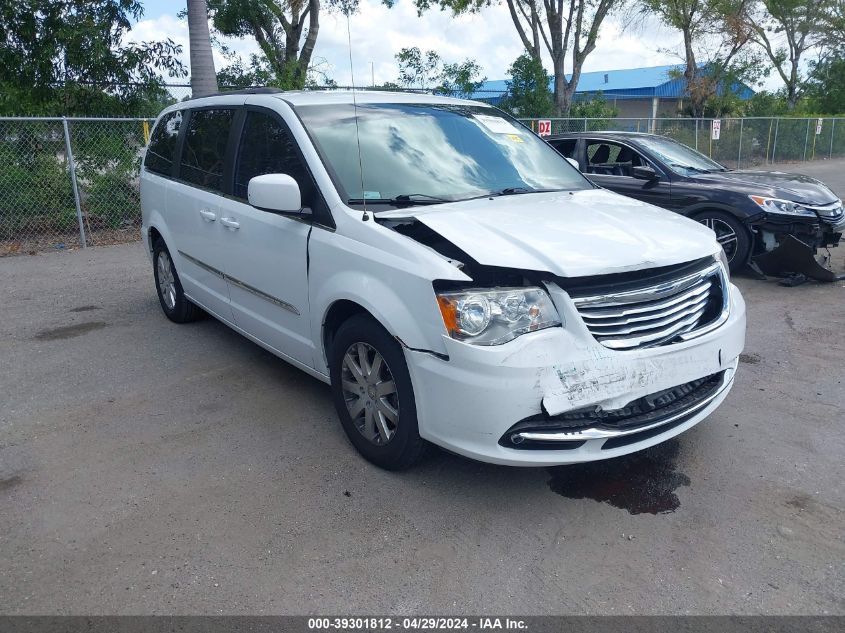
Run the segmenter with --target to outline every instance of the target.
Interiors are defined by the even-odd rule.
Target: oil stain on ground
[[[100,309],[100,307],[95,305],[85,305],[74,308],[70,309],[70,312],[77,313],[91,311]]]
[[[37,340],[55,340],[72,338],[96,330],[106,327],[107,323],[100,321],[92,321],[77,324],[44,330],[38,333],[34,338]]]
[[[551,478],[548,483],[551,489],[558,494],[571,499],[582,499],[587,498],[606,503],[634,514],[648,513],[655,514],[674,512],[681,504],[674,491],[681,486],[690,486],[690,480],[686,475],[676,472],[676,462],[679,451],[678,440],[670,440],[651,448],[623,457],[582,464],[548,468]]]
[[[0,491],[6,490],[18,485],[22,482],[22,478],[18,475],[14,475],[9,477],[4,478],[0,478]]]

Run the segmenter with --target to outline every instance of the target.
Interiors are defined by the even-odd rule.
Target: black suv
[[[837,246],[845,226],[842,201],[822,183],[807,176],[778,172],[730,170],[693,149],[664,136],[642,133],[606,131],[557,135],[545,139],[566,157],[577,161],[582,172],[599,186],[682,214],[697,220],[714,230],[727,255],[732,270],[737,270],[754,258],[772,251],[791,236],[798,239],[815,253],[816,249]]]

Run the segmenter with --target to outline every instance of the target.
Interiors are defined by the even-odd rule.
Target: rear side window
[[[150,171],[166,175],[171,174],[176,144],[182,121],[182,111],[176,111],[164,116],[153,131],[145,159],[145,167]]]
[[[255,176],[273,173],[282,173],[290,175],[299,185],[304,206],[313,207],[314,186],[311,179],[297,152],[295,142],[277,118],[267,113],[251,111],[247,113],[241,139],[239,154],[235,170],[234,196],[246,199],[249,180]]]
[[[205,188],[218,191],[222,189],[223,171],[228,137],[234,114],[234,109],[193,110],[188,124],[181,158],[180,179]]]

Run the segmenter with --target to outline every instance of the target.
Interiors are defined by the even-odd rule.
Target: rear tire
[[[703,224],[715,232],[718,240],[722,246],[728,260],[731,273],[739,272],[747,264],[751,248],[751,236],[745,226],[734,217],[726,212],[714,211],[705,211],[695,216],[695,220]]]
[[[386,470],[405,470],[421,459],[428,444],[419,436],[415,400],[410,376],[401,346],[381,325],[368,315],[359,314],[352,317],[342,324],[334,334],[329,355],[330,374],[334,404],[343,427],[350,441],[365,459]]]
[[[183,291],[181,283],[169,252],[163,240],[159,238],[153,243],[153,263],[155,283],[160,304],[167,318],[176,323],[186,323],[194,321],[202,316],[202,310],[188,300]]]

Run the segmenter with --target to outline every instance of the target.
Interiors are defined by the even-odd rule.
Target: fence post
[[[775,158],[777,143],[779,127],[779,118],[776,118],[775,123],[775,129],[774,140],[772,149],[772,153],[770,165],[775,163]]]
[[[744,118],[740,118],[740,128],[739,143],[738,156],[737,165],[737,169],[741,169],[740,168],[742,149],[742,142],[743,128]]]
[[[79,228],[81,244],[83,248],[87,248],[86,239],[79,192],[74,159],[72,151],[68,122],[66,117],[62,117],[67,157],[73,192]]]
[[[586,116],[584,119],[584,130],[582,131],[587,132],[588,130],[588,124]]]
[[[833,139],[834,139],[835,127],[836,118],[832,118],[831,121],[831,135],[830,140],[829,159],[832,159]]]
[[[698,150],[698,145],[699,125],[699,120],[697,117],[695,120],[695,149]]]
[[[811,121],[808,117],[807,122],[807,128],[805,136],[805,142],[803,154],[802,158],[802,162],[806,162],[806,152],[808,143],[810,127],[810,121]]]

